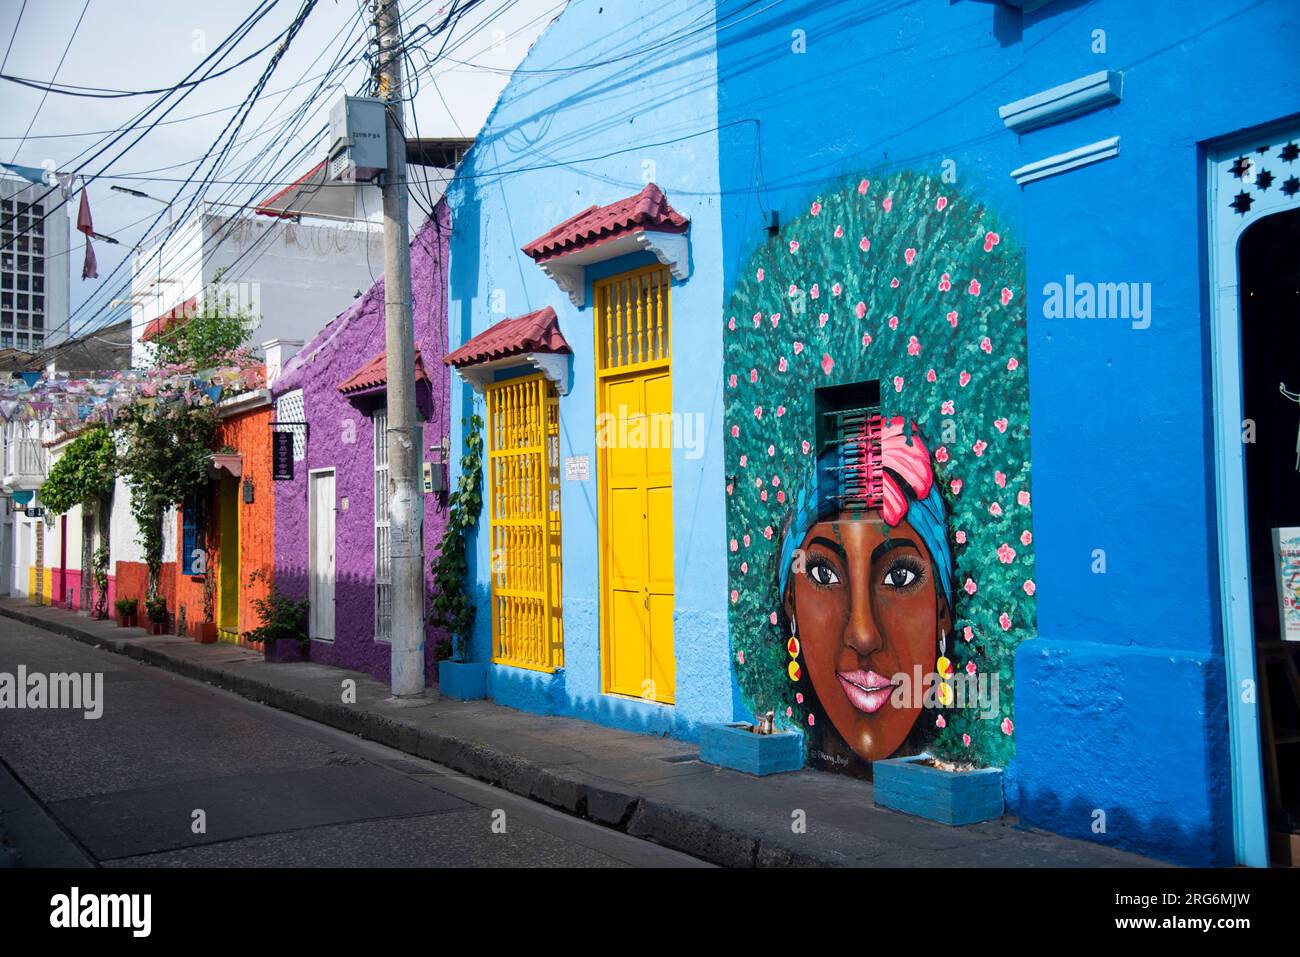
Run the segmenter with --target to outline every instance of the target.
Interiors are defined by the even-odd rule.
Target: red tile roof
[[[639,193],[603,207],[592,206],[559,224],[544,235],[522,247],[523,252],[539,263],[611,240],[629,232],[644,230],[683,234],[689,227],[689,221],[670,206],[660,188],[651,182]]]
[[[444,362],[459,367],[525,353],[571,353],[571,348],[560,331],[556,314],[551,306],[546,307],[523,316],[504,319],[485,330],[445,357]]]
[[[165,332],[173,328],[192,317],[196,313],[198,306],[198,297],[191,297],[184,302],[149,322],[140,336],[141,341],[150,341]]]
[[[355,393],[387,385],[386,351],[380,353],[357,369],[350,377],[338,386],[338,391],[343,394]],[[417,382],[428,382],[429,379],[422,361],[420,350],[416,349],[414,363]]]

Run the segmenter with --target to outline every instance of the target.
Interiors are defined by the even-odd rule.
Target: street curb
[[[343,705],[323,702],[307,695],[192,661],[179,660],[156,649],[131,644],[126,637],[109,639],[61,622],[54,622],[12,608],[0,607],[0,615],[105,650],[220,688],[258,702],[431,761],[552,808],[725,867],[813,867],[840,866],[838,861],[814,857],[788,847],[765,843],[758,835],[727,827],[714,818],[649,799],[631,790],[599,785],[566,776],[527,759],[465,739],[408,724],[388,716]]]

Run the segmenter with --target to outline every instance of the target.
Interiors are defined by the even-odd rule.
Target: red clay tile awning
[[[380,353],[360,367],[346,380],[338,386],[338,391],[343,394],[351,394],[385,386],[387,382],[386,351]],[[414,362],[417,383],[429,381],[419,350],[416,349]]]
[[[689,221],[670,206],[660,188],[651,182],[639,193],[605,206],[592,206],[559,224],[544,235],[522,247],[522,251],[538,263],[594,246],[635,231],[653,231],[671,233],[685,233],[689,228]]]
[[[149,322],[144,329],[141,335],[141,341],[150,341],[192,317],[197,312],[198,304],[198,297],[191,297],[184,302]]]
[[[547,353],[570,354],[572,350],[560,331],[556,314],[551,306],[546,307],[523,316],[504,319],[472,338],[445,358],[447,364],[459,367],[530,353]]]

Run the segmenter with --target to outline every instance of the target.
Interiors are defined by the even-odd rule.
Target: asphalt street
[[[168,867],[172,866],[633,867],[706,866],[694,858],[561,813],[428,762],[129,659],[11,621],[0,619],[0,675],[70,673],[102,673],[102,717],[88,720],[81,709],[0,709],[0,820],[28,866]]]

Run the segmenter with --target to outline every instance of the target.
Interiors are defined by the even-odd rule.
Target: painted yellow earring
[[[800,644],[796,635],[792,634],[787,642],[787,651],[790,656],[791,660],[788,664],[787,672],[791,680],[797,682],[801,676],[801,670],[797,660],[800,650]]]

